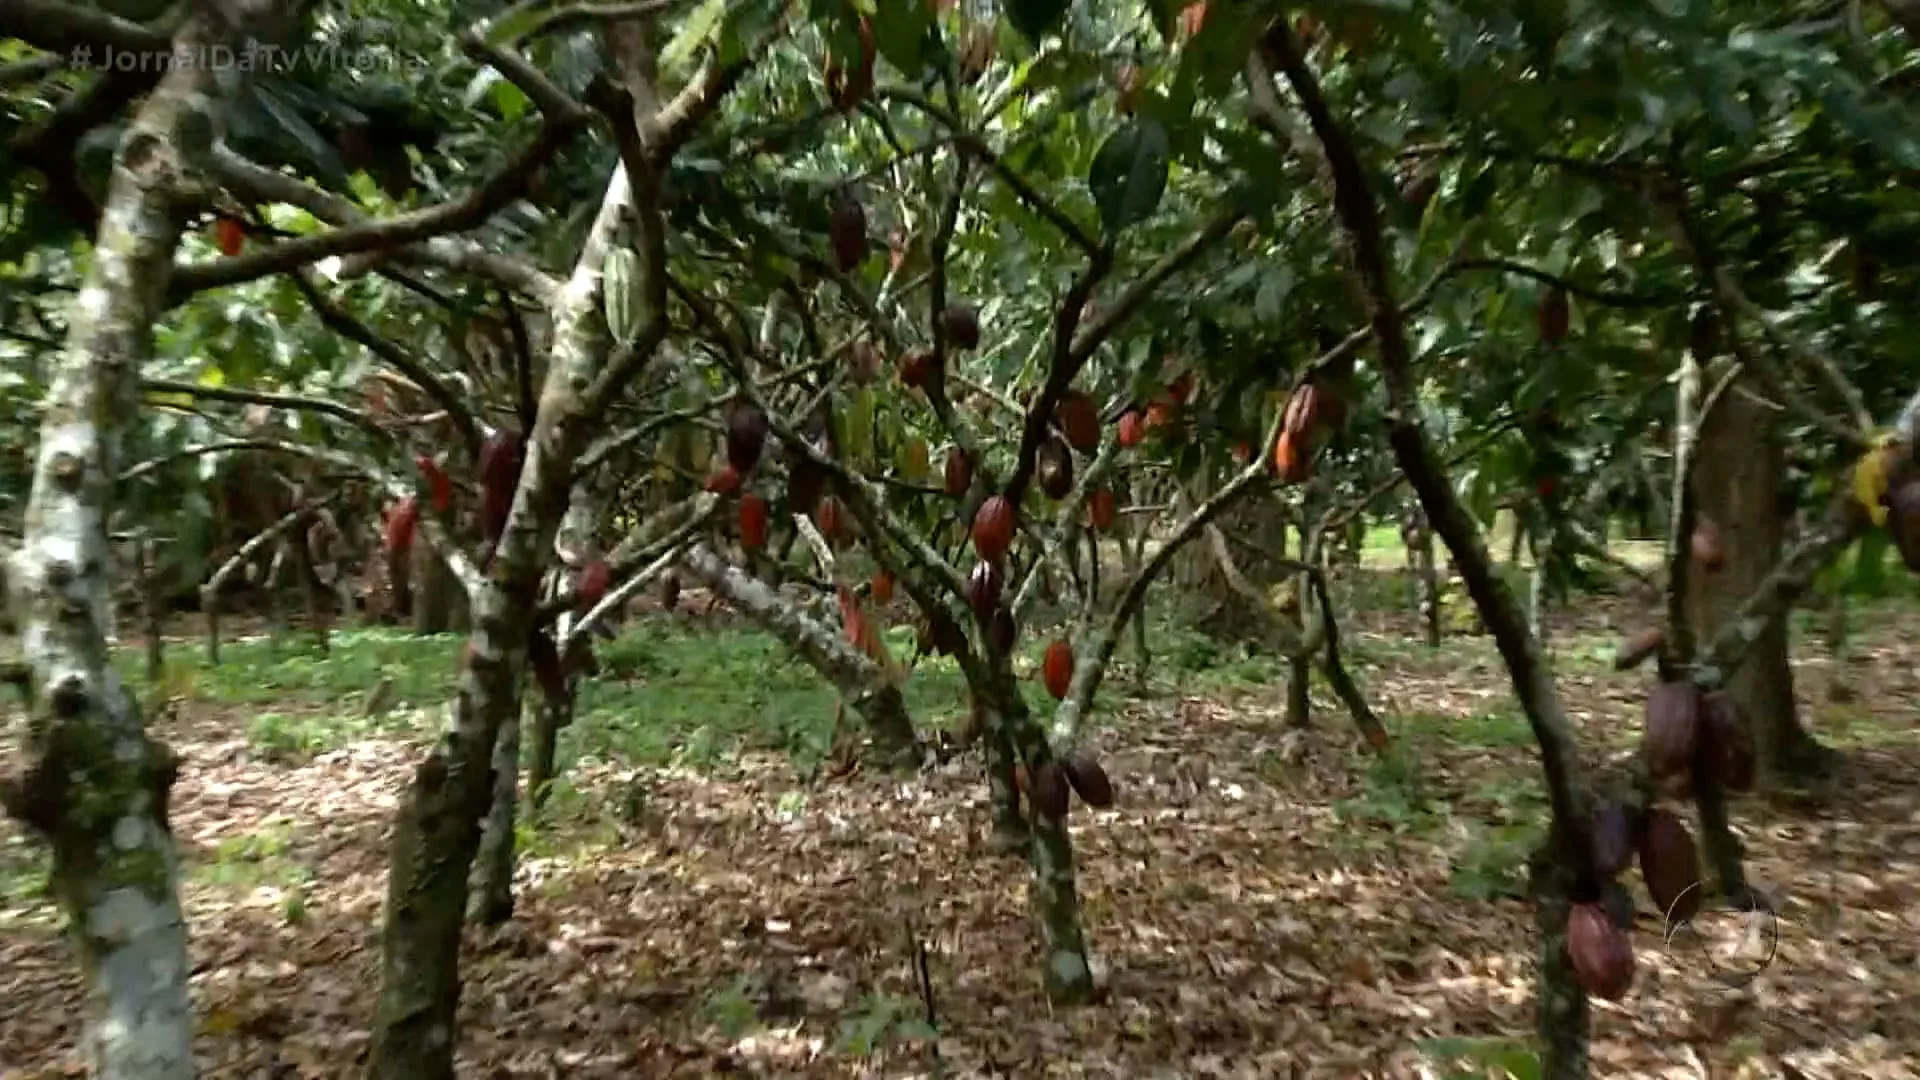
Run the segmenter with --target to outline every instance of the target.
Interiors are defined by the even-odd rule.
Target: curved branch
[[[226,387],[213,387],[172,380],[142,379],[139,385],[142,392],[186,395],[201,399],[246,404],[260,404],[279,408],[320,413],[348,421],[370,431],[385,435],[386,431],[362,412],[339,403],[324,399]]]

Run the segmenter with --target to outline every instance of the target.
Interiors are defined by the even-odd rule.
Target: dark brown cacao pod
[[[1656,809],[1649,812],[1639,849],[1640,865],[1643,879],[1656,908],[1671,925],[1689,920],[1698,912],[1703,898],[1696,849],[1690,833],[1679,819],[1665,810]]]
[[[1097,808],[1108,808],[1114,804],[1114,792],[1110,779],[1098,761],[1091,753],[1084,750],[1075,750],[1061,761],[1062,770],[1074,791],[1090,806]]]
[[[1004,574],[997,563],[982,560],[976,563],[968,578],[967,596],[970,606],[983,622],[990,620],[999,603],[1004,581]]]
[[[727,420],[726,433],[726,454],[729,462],[743,477],[751,472],[760,458],[768,431],[767,417],[759,407],[751,403],[741,402],[731,407]]]
[[[972,349],[978,345],[980,338],[980,326],[977,313],[971,305],[955,302],[943,309],[941,316],[942,324],[948,343],[958,349]]]
[[[972,482],[972,466],[965,451],[957,446],[948,451],[943,472],[944,489],[947,495],[958,498],[966,493]]]
[[[1054,437],[1040,447],[1036,464],[1036,475],[1039,485],[1048,497],[1055,500],[1063,499],[1070,494],[1073,486],[1073,464],[1070,449],[1063,440]]]
[[[1746,716],[1736,701],[1724,691],[1714,691],[1703,696],[1701,703],[1702,728],[1700,750],[1709,772],[1723,788],[1737,793],[1752,790],[1755,779],[1756,765],[1755,750]]]
[[[1631,986],[1636,966],[1630,938],[1613,921],[1605,909],[1599,904],[1576,904],[1570,909],[1567,927],[1567,951],[1577,979],[1589,995],[1607,1000],[1619,1000]]]
[[[1613,878],[1633,861],[1637,845],[1637,817],[1632,809],[1615,800],[1606,800],[1595,808],[1592,823],[1592,851],[1595,874],[1602,878]]]
[[[1679,680],[1660,684],[1649,695],[1646,708],[1643,750],[1649,773],[1657,782],[1690,775],[1700,741],[1700,694],[1690,681]]]
[[[865,259],[868,245],[868,228],[865,212],[860,203],[850,195],[843,195],[835,202],[830,221],[830,238],[836,267],[843,273],[856,269]]]
[[[1030,771],[1030,797],[1033,808],[1045,818],[1060,819],[1067,815],[1070,805],[1070,795],[1068,782],[1062,769],[1056,763],[1049,761]]]

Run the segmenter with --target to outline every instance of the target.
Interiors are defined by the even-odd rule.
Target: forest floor
[[[459,1074],[484,1078],[713,1076],[1438,1077],[1530,1072],[1535,929],[1519,889],[1545,810],[1531,738],[1487,639],[1462,636],[1425,650],[1405,617],[1356,615],[1344,629],[1357,676],[1397,739],[1389,755],[1370,757],[1320,685],[1312,730],[1284,732],[1276,665],[1161,624],[1144,694],[1124,664],[1107,682],[1094,741],[1121,795],[1112,811],[1073,810],[1082,899],[1105,999],[1093,1008],[1053,1012],[1041,996],[1024,864],[986,850],[984,790],[972,755],[922,775],[822,778],[834,698],[767,638],[693,615],[691,594],[678,615],[645,615],[600,653],[606,674],[587,688],[563,749],[569,770],[540,828],[524,831],[518,914],[506,927],[468,935]],[[168,688],[180,704],[157,732],[185,756],[171,817],[185,857],[202,1075],[239,1078],[353,1076],[373,1013],[388,820],[445,702],[457,641],[372,630],[337,635],[331,657],[259,640],[230,643],[210,669],[184,626],[169,650]],[[1799,633],[1798,688],[1809,726],[1847,762],[1824,790],[1733,805],[1753,880],[1779,907],[1778,948],[1769,966],[1740,990],[1718,984],[1698,942],[1667,945],[1642,889],[1638,980],[1623,1002],[1595,1004],[1595,1077],[1913,1077],[1920,1042],[1920,737],[1914,732],[1920,606],[1889,600],[1864,616],[1846,704],[1828,700],[1832,669],[1812,635]],[[0,821],[0,1078],[78,1076],[79,979],[45,891],[45,859],[13,824]],[[1649,673],[1614,674],[1607,665],[1615,640],[1642,624],[1645,601],[1585,601],[1552,623],[1559,681],[1592,758],[1632,746]],[[921,723],[952,724],[961,710],[955,674],[927,663],[909,681],[909,701]],[[938,1042],[927,1040],[911,940],[925,940]],[[390,678],[398,706],[368,716],[366,690]]]

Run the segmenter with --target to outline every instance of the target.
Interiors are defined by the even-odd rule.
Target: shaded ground
[[[981,850],[986,811],[972,758],[926,776],[805,781],[830,739],[831,696],[763,639],[648,619],[604,653],[610,676],[591,690],[568,744],[576,763],[544,832],[529,832],[516,922],[469,938],[460,1072],[478,1077],[915,1076],[933,1072],[909,942],[926,941],[944,1075],[1129,1077],[1439,1076],[1448,1050],[1490,1061],[1531,1031],[1532,915],[1514,892],[1543,807],[1526,730],[1485,639],[1456,639],[1434,654],[1407,644],[1401,619],[1364,617],[1349,636],[1365,687],[1400,740],[1399,754],[1369,760],[1318,686],[1319,728],[1300,737],[1279,731],[1282,694],[1269,661],[1234,656],[1171,628],[1156,634],[1156,676],[1146,697],[1126,696],[1127,673],[1111,679],[1097,743],[1122,794],[1115,811],[1074,810],[1086,913],[1107,988],[1103,1006],[1051,1015],[1039,991],[1024,865]],[[202,1071],[220,1077],[347,1075],[368,1043],[387,820],[437,708],[455,644],[374,634],[344,639],[328,661],[239,644],[220,669],[172,676],[183,706],[161,733],[186,756],[173,818],[187,855]],[[1665,951],[1649,922],[1636,934],[1641,976],[1624,1003],[1597,1005],[1595,1076],[1749,1076],[1900,1077],[1919,1059],[1920,742],[1911,731],[1917,677],[1907,649],[1920,615],[1890,608],[1869,619],[1853,703],[1828,705],[1824,664],[1802,665],[1800,691],[1820,736],[1850,751],[1850,767],[1830,807],[1745,800],[1734,808],[1753,878],[1782,908],[1778,957],[1746,991],[1718,988],[1696,955]],[[37,855],[11,824],[0,824],[0,1078],[72,1075],[78,984],[44,898]],[[1554,627],[1561,680],[1589,747],[1631,745],[1644,678],[1605,670],[1623,607],[1594,604]],[[953,673],[922,667],[911,683],[918,717],[945,721],[959,712]],[[401,707],[364,716],[365,687],[392,678]]]

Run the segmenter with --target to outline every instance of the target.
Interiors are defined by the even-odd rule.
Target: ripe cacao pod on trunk
[[[384,536],[384,547],[389,555],[403,560],[409,556],[414,541],[418,517],[418,502],[410,496],[400,500],[388,511]]]
[[[505,530],[525,458],[525,445],[520,433],[506,429],[496,429],[488,434],[483,441],[477,464],[477,472],[481,490],[480,527],[483,539],[490,549]]]
[[[977,554],[983,561],[996,562],[1004,558],[1011,544],[1015,529],[1014,508],[1004,496],[996,494],[986,499],[975,515],[971,529],[971,537]]]
[[[855,270],[865,259],[868,247],[868,227],[863,206],[849,194],[843,194],[835,203],[830,220],[830,237],[836,267],[843,273]]]
[[[1619,1000],[1631,986],[1636,966],[1630,938],[1614,922],[1606,910],[1600,904],[1575,904],[1570,909],[1567,927],[1567,951],[1576,977],[1588,994],[1607,1000]]]
[[[977,313],[971,305],[957,302],[946,305],[941,314],[942,326],[948,343],[953,347],[964,350],[976,347],[980,339],[980,326]]]
[[[1701,703],[1701,747],[1709,772],[1723,788],[1736,792],[1750,791],[1755,781],[1756,763],[1755,749],[1746,715],[1736,701],[1724,691],[1714,691],[1703,696]]]
[[[1088,510],[1090,525],[1097,531],[1105,531],[1111,529],[1115,523],[1117,515],[1116,499],[1112,491],[1101,487],[1090,493],[1088,500]]]
[[[957,446],[950,449],[947,455],[943,473],[944,489],[947,495],[957,498],[965,495],[972,482],[972,466],[965,451]]]
[[[725,495],[733,493],[740,487],[741,479],[740,473],[729,463],[710,473],[703,486],[707,492]]]
[[[1057,700],[1064,699],[1071,684],[1075,660],[1071,644],[1064,638],[1049,644],[1043,656],[1042,671],[1044,685],[1050,695]]]
[[[1319,421],[1318,403],[1321,391],[1310,381],[1301,384],[1294,390],[1286,406],[1283,421],[1283,430],[1298,445],[1308,445]]]
[[[605,559],[595,559],[584,565],[577,575],[575,590],[578,610],[584,613],[600,602],[607,593],[611,580],[611,566]]]
[[[1098,808],[1110,808],[1114,803],[1114,792],[1110,779],[1096,758],[1089,752],[1082,749],[1077,749],[1061,760],[1062,769],[1074,791],[1089,805]]]
[[[1064,818],[1070,809],[1070,794],[1067,780],[1061,768],[1051,760],[1029,771],[1029,796],[1032,807],[1044,817],[1054,819]]]
[[[758,550],[766,545],[769,522],[769,508],[764,498],[755,493],[749,492],[741,497],[738,515],[739,531],[742,548],[749,551]]]
[[[1683,679],[1659,684],[1649,695],[1646,705],[1643,750],[1649,775],[1657,781],[1668,781],[1690,776],[1700,741],[1700,695],[1692,683]]]
[[[1615,800],[1605,800],[1595,807],[1592,822],[1592,851],[1595,874],[1602,878],[1612,878],[1626,868],[1634,859],[1638,842],[1639,818],[1632,809]]]
[[[1302,483],[1311,476],[1311,460],[1303,444],[1295,440],[1291,433],[1283,431],[1275,444],[1274,457],[1274,466],[1281,480],[1286,483]]]
[[[1017,638],[1017,627],[1012,614],[1005,606],[1000,606],[993,613],[989,628],[992,645],[995,651],[1003,655],[1011,653]]]
[[[726,454],[729,462],[740,475],[744,476],[752,471],[760,458],[768,431],[767,417],[759,407],[751,403],[740,402],[730,408],[726,428]]]
[[[1145,417],[1137,410],[1129,410],[1122,415],[1118,423],[1118,443],[1123,448],[1134,448],[1144,441],[1146,434]]]
[[[1049,498],[1056,500],[1062,499],[1071,493],[1073,482],[1073,464],[1070,450],[1064,440],[1050,439],[1040,447],[1036,464],[1036,476],[1040,487]]]
[[[1691,919],[1699,910],[1703,897],[1696,848],[1690,833],[1679,819],[1665,810],[1656,809],[1649,812],[1640,843],[1639,853],[1642,876],[1656,908],[1670,924],[1678,924]]]
[[[971,608],[983,622],[988,622],[998,605],[1003,586],[1003,573],[999,564],[982,559],[975,564],[969,576],[967,587],[967,597]]]
[[[1070,391],[1062,397],[1055,410],[1055,422],[1073,449],[1085,454],[1090,454],[1097,450],[1100,442],[1100,426],[1097,408],[1090,397],[1077,391]]]
[[[930,351],[923,349],[914,349],[904,355],[899,365],[899,374],[902,384],[910,388],[923,388],[932,383],[936,375],[935,355]]]

